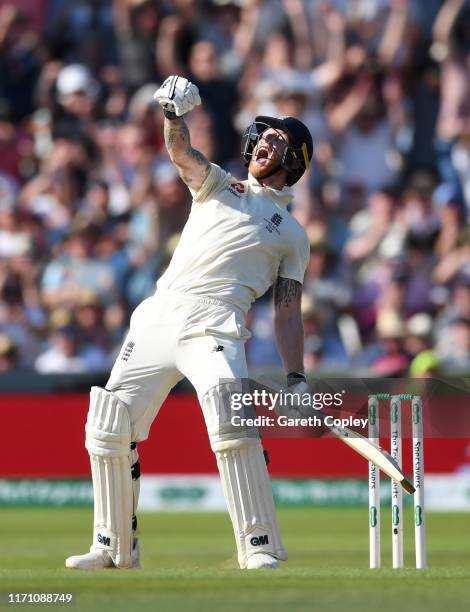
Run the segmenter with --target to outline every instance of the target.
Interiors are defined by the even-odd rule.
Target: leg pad
[[[201,402],[211,445],[216,457],[224,494],[233,527],[236,540],[240,567],[245,568],[249,557],[257,553],[265,553],[282,560],[288,559],[281,541],[276,516],[271,485],[259,436],[258,429],[251,427],[239,427],[232,423],[233,412],[230,405],[231,393],[240,391],[240,385],[235,381],[231,383],[225,383],[213,388],[206,393]]]
[[[271,486],[262,447],[260,441],[249,439],[247,443],[234,450],[219,451],[215,452],[225,498],[232,521],[237,544],[238,556],[240,567],[245,568],[249,557],[260,552],[267,553],[282,560],[287,559],[287,555],[281,541],[275,510]]]
[[[90,456],[94,493],[94,529],[92,550],[104,549],[108,552],[116,566],[124,568],[132,567],[132,536],[133,492],[131,470],[131,429],[127,408],[111,393],[98,387],[92,387],[90,397],[90,405],[86,427],[86,447]]]

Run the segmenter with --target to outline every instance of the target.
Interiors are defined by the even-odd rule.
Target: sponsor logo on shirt
[[[266,228],[270,233],[277,232],[280,236],[280,232],[278,229],[283,219],[281,215],[275,213],[269,220],[265,218],[264,220],[267,222]]]
[[[228,186],[228,190],[234,195],[239,198],[245,193],[245,186],[240,182],[233,182]]]

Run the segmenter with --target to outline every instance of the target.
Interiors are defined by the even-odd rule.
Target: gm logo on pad
[[[257,546],[270,544],[269,543],[268,535],[262,535],[257,537],[255,536],[250,539],[250,544],[255,547]]]
[[[107,546],[111,546],[111,542],[110,537],[103,536],[102,534],[98,533],[97,535],[97,539],[100,544]]]

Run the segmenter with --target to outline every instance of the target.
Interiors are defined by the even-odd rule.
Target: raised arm
[[[234,35],[234,49],[237,56],[244,62],[249,60],[250,53],[254,50],[256,30],[260,19],[260,8],[261,4],[260,0],[247,0],[241,5],[239,22]]]
[[[295,48],[294,52],[295,68],[302,70],[306,70],[310,69],[313,61],[313,49],[311,43],[311,35],[309,27],[309,23],[304,8],[304,4],[302,0],[283,0],[284,11],[288,19],[293,36]]]
[[[174,119],[169,119],[165,117],[164,124],[164,134],[165,142],[171,161],[175,164],[182,179],[191,189],[197,192],[203,184],[209,173],[210,169],[210,163],[202,153],[192,148],[190,141],[190,137],[189,130],[183,118],[179,117]]]
[[[121,33],[125,33],[131,30],[131,22],[130,17],[131,7],[130,3],[125,0],[113,0],[112,5],[112,11],[114,27],[117,32]]]
[[[378,49],[378,56],[382,66],[388,67],[394,63],[398,51],[403,44],[408,21],[408,0],[392,0],[383,36]]]
[[[192,148],[190,141],[190,136],[188,128],[182,116],[201,103],[198,88],[186,79],[178,76],[170,76],[156,92],[153,97],[161,106],[165,115],[164,126],[164,133],[165,143],[171,160],[176,166],[183,181],[195,192],[199,191],[210,171],[210,162],[198,151]]]
[[[434,45],[436,44],[443,45],[446,49],[449,45],[451,32],[457,18],[466,0],[444,0],[433,26],[433,37]],[[440,61],[440,57],[435,58]]]
[[[329,8],[325,14],[324,19],[324,29],[327,34],[326,60],[323,63],[315,67],[312,71],[312,77],[317,85],[323,90],[333,86],[339,80],[343,73],[345,60],[345,20],[341,13],[335,9]]]
[[[361,74],[358,78],[344,98],[339,102],[327,110],[327,116],[330,126],[336,134],[341,134],[356,117],[365,105],[373,90],[373,81],[371,76],[367,74]]]
[[[186,70],[179,58],[178,47],[178,38],[180,33],[184,28],[184,23],[182,17],[178,13],[173,15],[169,15],[163,18],[160,25],[155,45],[155,54],[157,66],[162,73],[186,73]]]
[[[294,372],[299,373],[304,373],[303,359],[304,349],[304,332],[301,311],[301,306],[302,284],[296,280],[279,277],[274,287],[274,328],[277,347],[285,370],[287,374]]]

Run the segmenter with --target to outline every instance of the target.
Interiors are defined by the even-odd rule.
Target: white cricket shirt
[[[292,197],[289,190],[280,191],[263,187],[251,174],[246,181],[238,181],[218,166],[212,163],[208,177],[198,192],[193,194],[193,202],[190,214],[168,268],[158,281],[156,289],[220,299],[242,309],[245,315],[254,300],[264,294],[279,276],[296,280],[302,283],[309,256],[309,243],[305,230],[290,214],[286,208]]]

